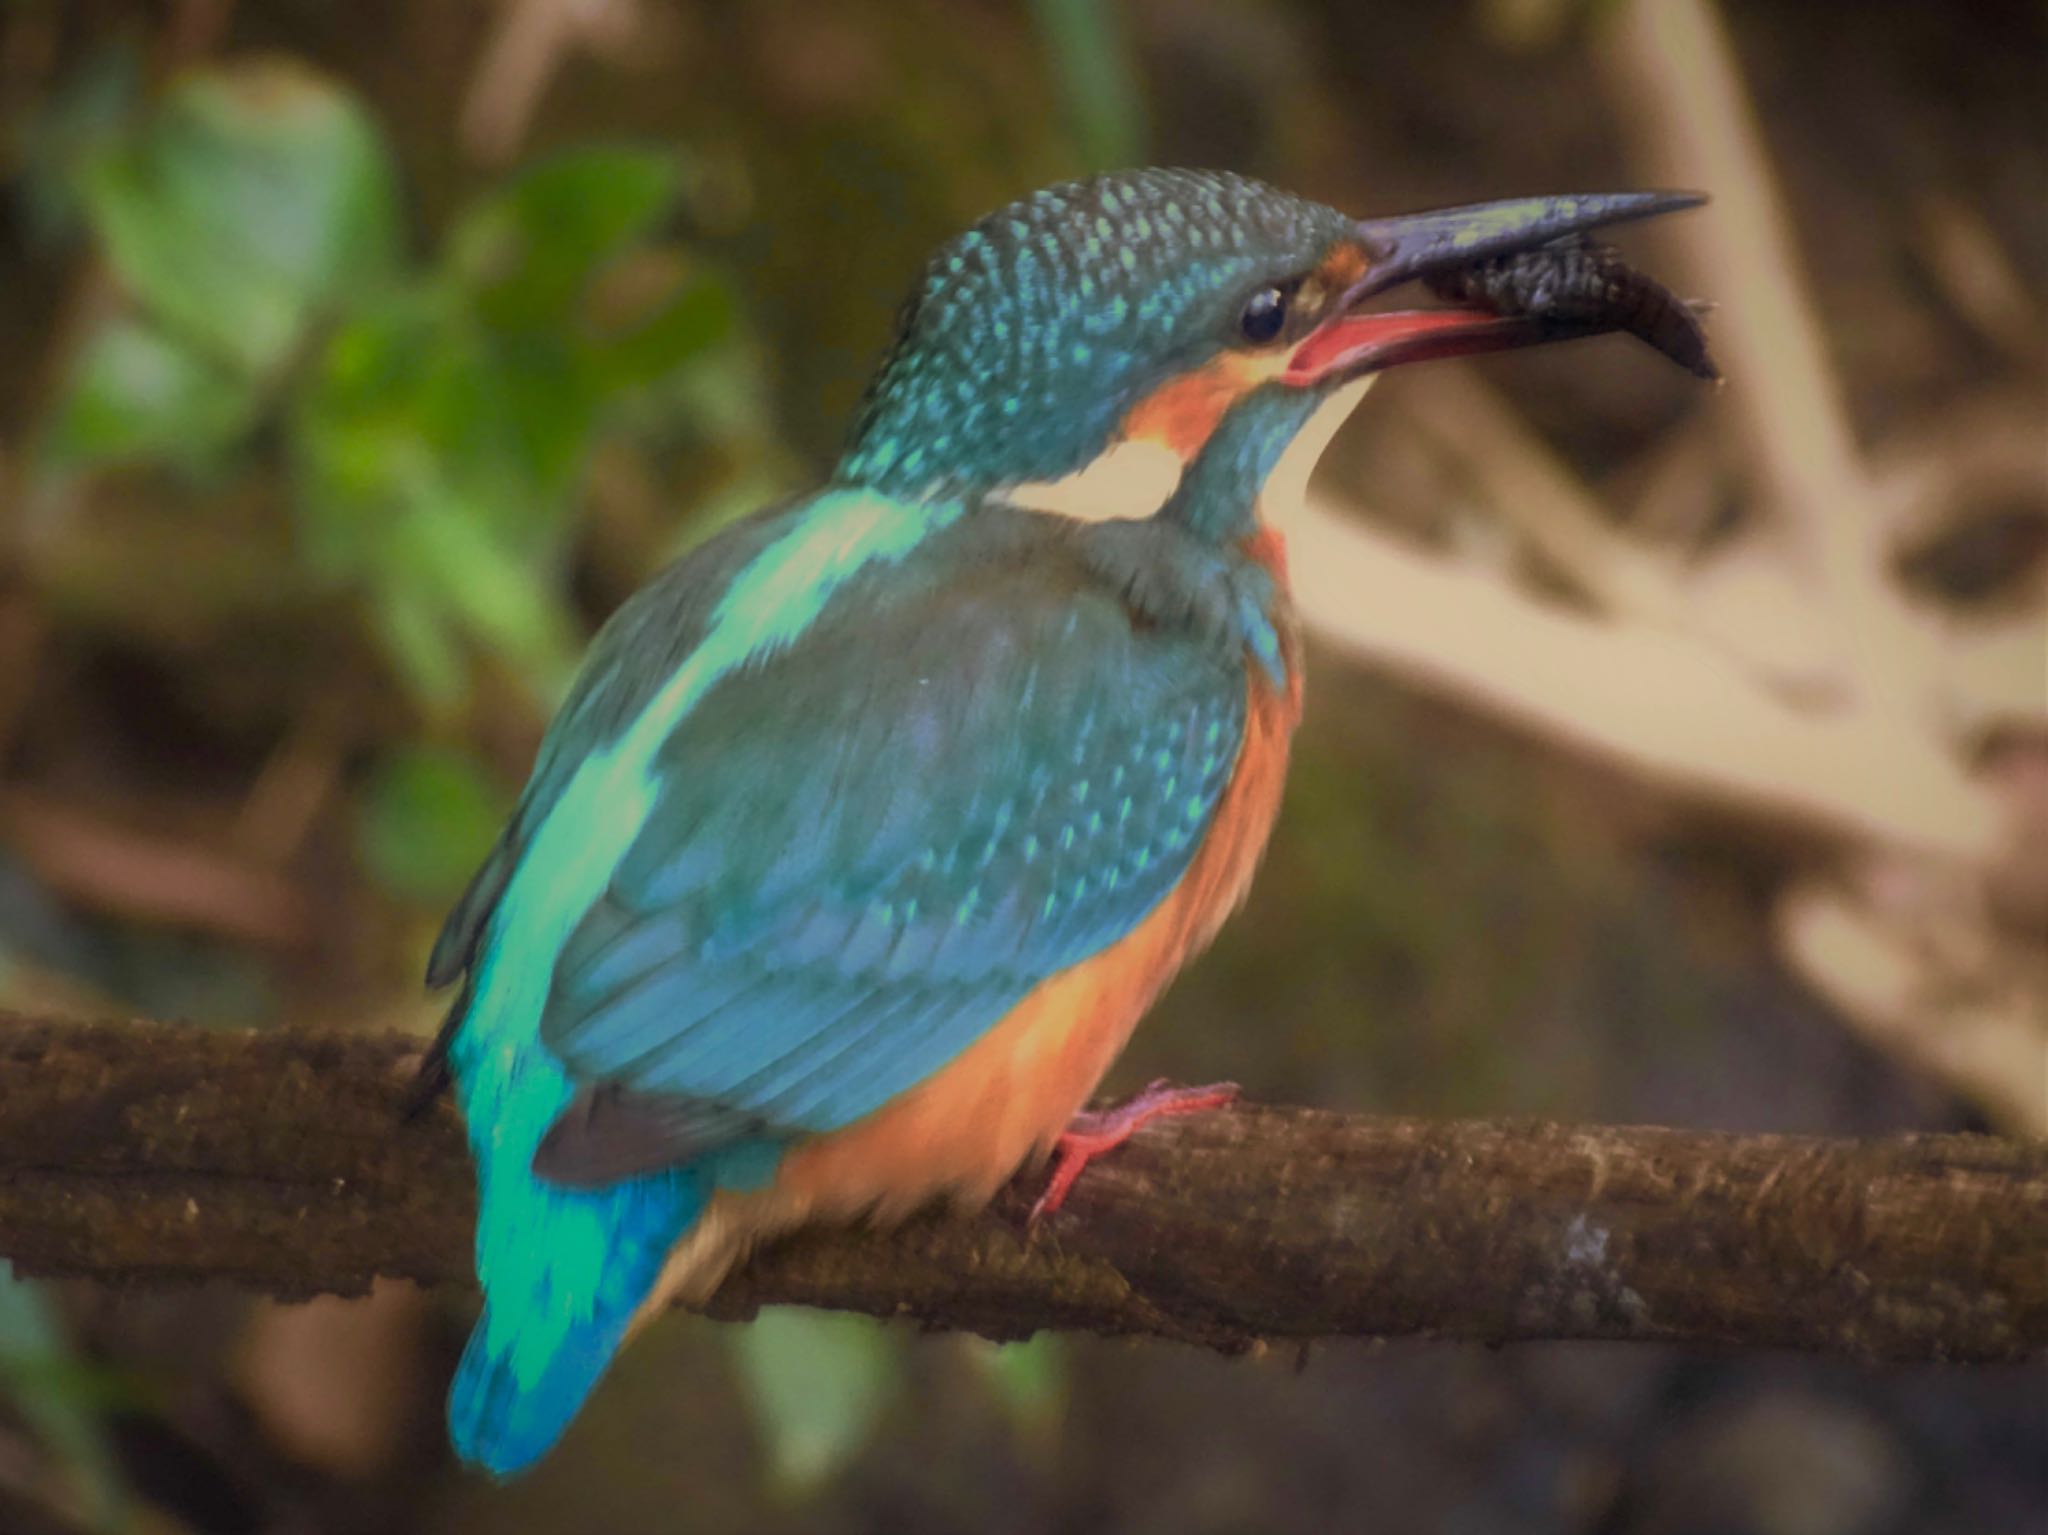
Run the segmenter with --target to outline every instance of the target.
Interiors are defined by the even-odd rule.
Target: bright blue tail
[[[487,1300],[452,1384],[447,1410],[451,1440],[459,1457],[503,1478],[523,1470],[556,1443],[614,1357],[640,1304],[657,1280],[668,1252],[699,1214],[704,1202],[703,1179],[695,1169],[678,1169],[600,1190],[574,1191],[541,1185],[528,1174],[498,1202],[487,1185],[478,1242]],[[505,1206],[515,1207],[528,1223],[516,1247],[509,1245]]]
[[[652,803],[652,780],[637,778],[621,787],[602,752],[578,769],[575,783],[524,851],[481,935],[466,912],[471,899],[489,899],[493,886],[483,880],[450,922],[457,946],[468,944],[469,973],[447,1054],[477,1171],[476,1269],[486,1303],[451,1389],[447,1413],[453,1447],[462,1458],[502,1477],[526,1468],[559,1438],[605,1371],[676,1244],[699,1217],[713,1187],[756,1188],[772,1175],[781,1151],[776,1143],[741,1143],[686,1167],[667,1168],[596,1188],[567,1187],[537,1178],[532,1167],[541,1143],[578,1090],[540,1036],[558,956]],[[454,960],[444,955],[432,967],[446,977]]]
[[[666,1169],[600,1188],[571,1188],[542,1181],[531,1170],[538,1143],[572,1097],[572,1086],[553,1058],[517,1025],[537,1011],[517,987],[484,987],[449,1052],[480,1181],[475,1260],[486,1303],[452,1385],[447,1409],[451,1439],[458,1456],[502,1477],[524,1470],[559,1438],[611,1361],[674,1246],[702,1212],[711,1179],[697,1167]]]
[[[523,1383],[512,1353],[492,1348],[488,1313],[473,1331],[452,1385],[448,1403],[449,1432],[455,1452],[464,1460],[502,1479],[524,1470],[556,1443],[610,1362],[624,1335],[624,1318],[602,1329],[591,1327],[561,1342],[536,1377]]]

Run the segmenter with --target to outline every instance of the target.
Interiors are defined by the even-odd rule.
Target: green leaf
[[[466,695],[469,661],[446,613],[416,582],[389,579],[372,593],[371,616],[373,629],[415,700],[436,716],[447,716],[457,709]]]
[[[543,335],[506,340],[481,331],[434,294],[416,294],[365,312],[332,334],[298,399],[293,438],[323,557],[347,558],[349,546],[382,539],[385,528],[420,498],[465,502],[507,544],[529,552],[549,548],[563,532],[570,494],[585,464],[601,396],[594,370],[569,344]]]
[[[219,366],[214,360],[146,322],[116,318],[86,341],[57,405],[41,449],[45,467],[62,471],[156,456],[194,468],[207,467],[250,428],[258,411],[258,394],[252,382]]]
[[[669,154],[609,149],[562,156],[524,175],[459,219],[439,278],[362,303],[326,338],[296,396],[288,433],[305,551],[316,568],[363,591],[381,639],[421,702],[442,709],[460,693],[465,640],[505,658],[544,701],[559,695],[570,674],[576,637],[559,589],[568,522],[601,430],[688,416],[683,379],[733,344],[737,311],[729,284],[678,255],[638,243],[676,199],[680,167]]]
[[[555,564],[524,558],[492,534],[481,512],[455,498],[422,497],[396,529],[388,555],[400,568],[412,571],[441,607],[490,648],[513,663],[538,699],[552,707],[566,690],[574,662],[574,631],[557,590],[542,574],[553,575]]]
[[[508,482],[492,493],[509,497],[496,521],[511,534],[551,540],[562,531],[569,508],[567,500],[585,469],[604,394],[589,357],[565,339],[547,334],[515,337],[477,336],[474,349],[453,356],[436,414],[469,461],[465,478],[502,477]],[[530,508],[532,515],[516,516],[519,508]]]
[[[507,352],[429,293],[377,307],[335,331],[309,375],[290,425],[297,507],[307,556],[326,576],[366,590],[384,643],[421,701],[438,708],[455,702],[464,670],[458,638],[466,636],[510,661],[543,701],[558,695],[571,667],[576,634],[558,589],[560,542],[573,489],[587,455],[597,396],[588,374],[539,337],[520,356]]]
[[[1027,1340],[996,1345],[979,1339],[965,1339],[970,1357],[1020,1433],[1030,1439],[1045,1440],[1054,1432],[1064,1411],[1069,1390],[1065,1351],[1057,1334],[1040,1333]]]
[[[453,749],[417,746],[391,752],[377,767],[361,799],[358,824],[358,853],[365,868],[387,892],[422,904],[444,904],[457,896],[492,844],[509,807],[501,789],[475,760]]]
[[[1143,162],[1146,136],[1145,111],[1126,22],[1112,0],[1035,0],[1033,11],[1050,60],[1067,122],[1084,162],[1094,170]]]
[[[353,97],[303,68],[273,60],[187,76],[128,141],[89,160],[82,174],[85,203],[115,272],[138,303],[163,326],[243,373],[264,375],[282,363],[318,310],[383,278],[396,263],[398,220],[394,178],[383,140]]]
[[[730,283],[714,273],[686,268],[651,253],[639,266],[658,291],[651,297],[639,293],[629,315],[603,317],[602,329],[586,346],[600,386],[607,394],[649,388],[673,378],[681,369],[731,338],[737,327],[737,302]]]
[[[671,209],[680,187],[680,167],[672,153],[608,147],[567,152],[539,165],[462,216],[449,237],[447,267],[457,285],[473,294],[479,315],[491,325],[512,330],[560,328],[574,318],[600,269],[648,232]]]
[[[779,1488],[793,1496],[807,1494],[843,1467],[862,1446],[898,1380],[898,1355],[879,1323],[867,1318],[795,1308],[765,1308],[750,1325],[732,1330],[740,1375]]]

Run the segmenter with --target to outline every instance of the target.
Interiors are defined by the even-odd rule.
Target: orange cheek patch
[[[1125,440],[1161,442],[1175,451],[1184,462],[1192,459],[1209,438],[1226,412],[1242,397],[1286,367],[1285,355],[1225,353],[1202,367],[1169,381],[1133,407],[1124,420],[1121,434]]]
[[[1364,276],[1370,263],[1362,247],[1346,242],[1335,247],[1318,266],[1317,276],[1330,294],[1342,295]]]
[[[1158,442],[1173,450],[1184,462],[1191,460],[1206,442],[1228,410],[1245,395],[1266,382],[1285,377],[1291,382],[1312,382],[1290,367],[1293,358],[1285,349],[1261,352],[1226,351],[1199,369],[1170,380],[1129,410],[1122,425],[1121,440]],[[1303,287],[1314,286],[1326,294],[1342,294],[1368,270],[1369,260],[1361,246],[1346,242],[1332,248]]]

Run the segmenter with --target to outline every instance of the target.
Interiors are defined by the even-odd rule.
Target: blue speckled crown
[[[1050,187],[994,213],[941,249],[930,262],[900,317],[895,340],[863,400],[837,477],[904,494],[926,494],[1010,480],[1055,479],[1080,467],[1102,449],[1123,414],[1152,388],[1228,343],[1239,307],[1257,284],[1302,272],[1351,228],[1343,215],[1242,176],[1208,171],[1136,170]]]

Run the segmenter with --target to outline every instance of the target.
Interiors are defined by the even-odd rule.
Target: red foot
[[[1222,1108],[1236,1099],[1240,1088],[1232,1082],[1198,1087],[1171,1087],[1166,1079],[1158,1079],[1126,1103],[1110,1110],[1079,1113],[1056,1142],[1053,1168],[1045,1189],[1027,1217],[1031,1226],[1057,1211],[1089,1162],[1123,1144],[1144,1124],[1157,1117]]]

